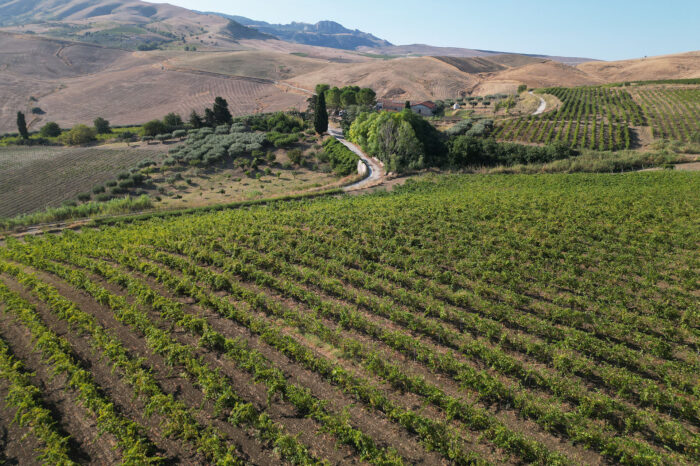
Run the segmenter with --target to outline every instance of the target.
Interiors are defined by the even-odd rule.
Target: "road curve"
[[[328,133],[335,138],[353,152],[358,155],[363,162],[367,166],[368,172],[368,176],[359,182],[352,184],[343,188],[344,192],[354,191],[374,186],[380,184],[383,180],[385,176],[385,172],[379,161],[366,155],[359,147],[345,139],[341,128],[337,128],[329,127]]]
[[[539,115],[545,112],[547,107],[547,103],[546,102],[542,97],[538,96],[537,96],[540,100],[540,104],[538,108],[533,114],[534,115]],[[533,91],[529,91],[530,95],[534,95]]]

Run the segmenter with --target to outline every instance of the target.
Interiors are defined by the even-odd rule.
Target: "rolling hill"
[[[587,59],[498,53],[493,51],[413,45],[395,46],[368,33],[350,30],[337,23],[325,21],[313,25],[301,23],[274,25],[241,17],[205,14],[166,4],[151,4],[135,0],[0,0],[0,97],[0,133],[15,131],[15,112],[27,112],[30,129],[35,130],[50,120],[65,126],[90,122],[99,115],[116,125],[141,123],[173,111],[186,115],[192,110],[203,110],[218,94],[228,99],[235,114],[305,108],[309,90],[320,82],[341,86],[350,84],[374,88],[380,98],[420,100],[514,92],[520,84],[536,87],[590,85],[631,80],[700,77],[700,52],[615,62],[583,61]]]
[[[578,65],[578,69],[587,74],[605,82],[639,81],[648,80],[679,79],[700,78],[700,51],[686,53],[649,57],[639,59],[610,62],[591,62]]]

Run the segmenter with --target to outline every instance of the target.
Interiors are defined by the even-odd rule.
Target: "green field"
[[[621,175],[429,176],[389,193],[296,202],[146,221],[7,243],[0,251],[0,369],[7,373],[0,395],[48,385],[55,410],[28,409],[46,405],[41,391],[29,400],[10,398],[8,411],[26,410],[22,431],[57,459],[75,459],[75,444],[112,461],[142,461],[155,455],[179,463],[259,463],[482,464],[697,464],[700,460],[700,304],[700,223],[700,178],[695,174],[664,171]],[[94,431],[75,429],[68,412],[104,433],[96,443]],[[6,456],[20,448],[10,440]],[[74,443],[60,443],[69,434]]]

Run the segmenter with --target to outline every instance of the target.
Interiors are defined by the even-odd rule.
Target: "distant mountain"
[[[334,21],[321,21],[315,24],[296,22],[288,24],[272,24],[262,21],[257,21],[246,17],[209,12],[208,14],[215,14],[237,22],[266,34],[272,35],[284,41],[309,45],[326,47],[347,50],[356,50],[361,47],[388,47],[392,44],[371,34],[356,30],[351,30]]]

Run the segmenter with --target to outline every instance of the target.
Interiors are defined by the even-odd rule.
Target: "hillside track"
[[[386,173],[381,162],[374,158],[364,153],[361,148],[345,139],[343,133],[342,129],[335,127],[329,127],[329,134],[337,139],[360,158],[367,168],[367,174],[365,178],[342,189],[346,192],[350,192],[357,191],[381,185],[385,181]]]

